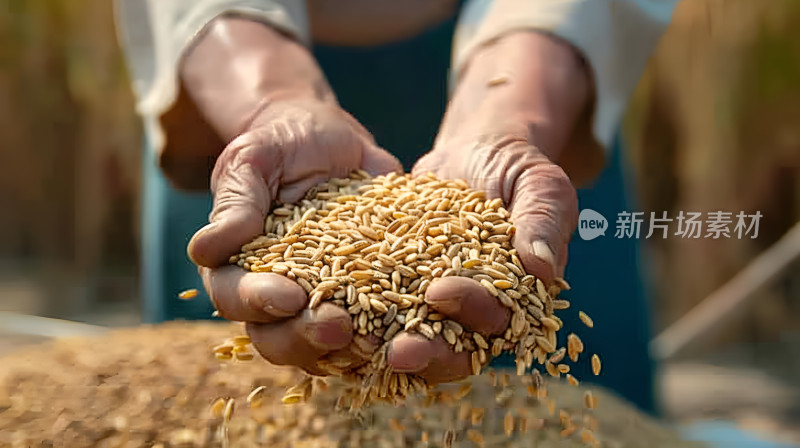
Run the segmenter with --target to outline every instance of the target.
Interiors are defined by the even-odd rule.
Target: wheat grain
[[[599,355],[595,354],[593,354],[591,358],[591,362],[593,374],[596,376],[600,374],[601,370],[601,361]]]
[[[184,300],[190,300],[198,296],[198,294],[199,294],[197,289],[188,289],[183,291],[178,294],[179,299]]]
[[[242,246],[240,254],[230,258],[229,262],[255,272],[271,272],[296,281],[309,296],[308,308],[314,309],[324,302],[344,307],[351,316],[354,332],[364,336],[374,335],[388,343],[401,332],[416,332],[431,340],[440,334],[455,352],[468,351],[473,372],[477,374],[490,359],[508,351],[515,352],[520,375],[535,362],[547,363],[547,354],[555,352],[547,369],[555,368],[567,352],[572,357],[577,348],[573,340],[556,353],[556,334],[564,326],[554,311],[569,308],[569,302],[556,297],[559,291],[569,287],[561,278],[548,288],[534,276],[528,275],[511,241],[516,231],[500,198],[487,199],[485,192],[469,189],[465,181],[442,181],[429,174],[414,179],[395,173],[375,178],[356,170],[348,178],[331,180],[315,187],[298,204],[281,204],[266,217],[263,235]],[[488,337],[465,329],[442,314],[428,309],[424,296],[434,280],[449,276],[469,277],[481,284],[512,316],[505,331]],[[381,389],[385,398],[425,388],[424,380],[414,375],[387,374],[384,381],[385,359],[379,356],[365,366],[349,369],[344,361],[323,363],[327,369]],[[250,342],[214,348],[215,356],[221,360],[245,360],[253,356],[252,351],[237,349]],[[283,397],[286,402],[303,401],[308,390],[298,390]],[[361,403],[377,392],[360,391]],[[376,354],[386,348],[385,343]]]
[[[594,324],[592,319],[583,311],[579,311],[579,317],[582,322],[589,328],[593,328]]]
[[[212,404],[210,408],[210,412],[213,418],[219,419],[223,417],[223,413],[226,405],[226,400],[223,398],[217,398]]]
[[[584,349],[583,343],[579,337],[573,333],[568,335],[568,353],[570,358],[573,362],[577,362],[580,353],[582,353]]]
[[[234,411],[235,401],[233,398],[229,398],[225,404],[224,409],[222,415],[224,423],[225,422],[229,422],[232,417]]]

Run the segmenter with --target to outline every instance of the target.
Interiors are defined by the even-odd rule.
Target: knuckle
[[[283,161],[283,153],[280,148],[286,146],[281,144],[281,140],[275,136],[271,137],[261,130],[242,134],[228,144],[221,153],[216,162],[211,177],[211,189],[215,192],[220,185],[236,179],[236,173],[248,166],[264,170],[271,161]]]

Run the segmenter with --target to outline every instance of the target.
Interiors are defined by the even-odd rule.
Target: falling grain
[[[193,299],[198,296],[199,293],[197,289],[188,289],[183,291],[178,294],[178,298],[182,300],[189,300]]]
[[[223,420],[225,423],[229,422],[232,417],[234,410],[235,401],[233,398],[229,398],[226,403],[222,414]]]
[[[579,317],[582,322],[588,327],[591,328],[594,326],[593,321],[584,311],[579,311]]]
[[[509,437],[513,434],[514,430],[514,417],[511,411],[507,411],[504,418],[504,432],[507,437]]]
[[[385,353],[387,344],[402,331],[419,334],[432,340],[439,334],[454,351],[469,353],[472,372],[478,375],[491,358],[510,352],[515,355],[518,373],[523,374],[536,360],[543,365],[551,352],[548,372],[566,373],[564,365],[558,363],[569,353],[571,359],[583,350],[582,344],[570,339],[566,347],[556,352],[557,333],[564,327],[554,311],[569,308],[569,301],[555,297],[569,286],[560,278],[547,288],[538,278],[527,274],[511,242],[516,230],[500,198],[487,199],[484,191],[471,190],[465,181],[442,181],[430,175],[415,178],[394,173],[373,178],[360,170],[343,179],[332,179],[314,187],[298,204],[281,204],[266,217],[264,225],[265,234],[242,246],[241,253],[230,258],[230,263],[255,272],[270,272],[295,281],[309,296],[308,308],[314,310],[324,303],[340,306],[350,314],[354,332],[362,336],[373,336],[383,341],[370,362],[347,375],[368,387],[359,393],[358,406],[376,397],[379,389],[385,399],[402,398],[410,391],[427,389],[424,380],[414,375],[386,374]],[[470,277],[483,286],[511,315],[507,330],[488,336],[470,331],[425,305],[425,294],[435,279],[448,276]],[[249,341],[243,340],[215,347],[214,354],[220,361],[246,361],[254,358]],[[282,399],[285,404],[306,401],[310,387],[290,389]],[[325,371],[345,375],[347,364],[340,362],[323,362]]]
[[[566,376],[568,383],[572,386],[577,386],[579,385],[579,381],[572,375],[571,374],[567,374]]]
[[[218,419],[223,417],[224,410],[226,406],[226,400],[223,398],[219,398],[214,401],[210,408],[210,412],[213,418],[217,418]]]
[[[591,358],[591,362],[593,374],[596,376],[600,374],[602,366],[601,365],[601,361],[599,355],[595,354],[593,354]]]

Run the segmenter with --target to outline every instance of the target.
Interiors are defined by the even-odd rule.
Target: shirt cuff
[[[596,92],[594,118],[590,128],[598,142],[607,148],[611,146],[620,118],[653,50],[668,24],[677,0],[470,0],[463,11],[454,40],[453,73],[456,77],[464,67],[475,49],[513,31],[534,30],[550,33],[569,42],[580,51],[591,67]]]
[[[233,14],[262,22],[290,35],[306,45],[310,45],[310,32],[304,0],[299,0],[117,0],[117,10],[120,32],[120,39],[125,50],[133,77],[134,88],[138,97],[137,110],[145,119],[158,117],[168,110],[177,98],[178,88],[178,71],[181,58],[204,28],[215,18],[224,14]]]

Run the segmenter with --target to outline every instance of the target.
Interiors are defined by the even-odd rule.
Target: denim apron
[[[408,172],[416,160],[431,147],[446,106],[448,73],[455,22],[455,18],[405,42],[366,48],[314,47],[314,54],[343,107],[371,131],[380,145],[398,157]],[[576,234],[570,246],[570,262],[565,275],[573,289],[563,294],[574,302],[564,318],[567,328],[579,328],[588,353],[599,353],[604,361],[602,375],[594,379],[582,362],[575,375],[614,390],[646,411],[654,411],[653,366],[647,351],[650,334],[648,309],[640,273],[641,258],[636,240],[617,240],[610,231],[607,236],[584,242]],[[142,239],[144,318],[148,323],[176,319],[207,319],[213,311],[205,293],[193,301],[181,301],[175,295],[186,288],[203,289],[195,267],[186,257],[186,246],[192,234],[206,223],[212,200],[208,194],[189,194],[172,189],[159,171],[152,150],[145,150]],[[605,215],[612,224],[617,212],[631,210],[625,188],[625,175],[619,145],[614,146],[608,166],[592,188],[579,191],[579,207],[593,209]],[[595,322],[595,329],[585,329],[576,317],[579,309],[588,312]],[[514,365],[508,358],[495,360],[496,368]]]

